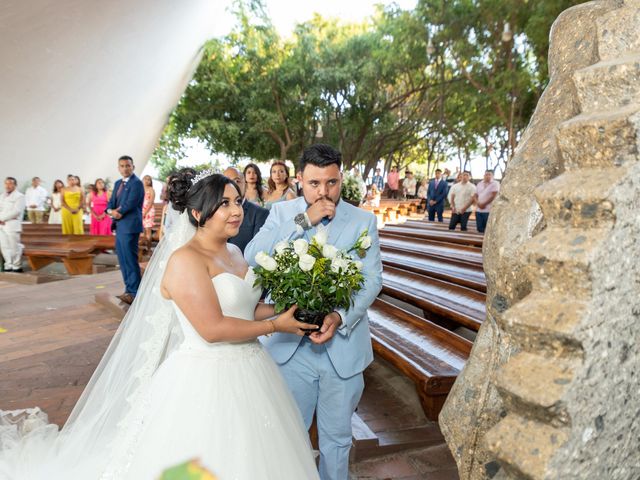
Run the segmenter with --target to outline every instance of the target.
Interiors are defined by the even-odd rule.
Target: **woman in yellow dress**
[[[67,186],[62,189],[62,234],[84,234],[83,217],[83,212],[82,205],[84,205],[84,193],[80,185],[80,181],[78,177],[72,175],[68,175],[67,180]]]

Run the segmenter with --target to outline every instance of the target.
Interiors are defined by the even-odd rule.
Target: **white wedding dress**
[[[210,344],[203,340],[173,302],[185,341],[167,358],[156,372],[148,392],[139,407],[142,411],[140,429],[132,428],[122,441],[122,462],[115,466],[112,477],[133,480],[158,478],[160,472],[169,466],[196,457],[221,480],[289,480],[302,480],[319,478],[307,435],[304,429],[299,412],[274,362],[257,340],[240,343],[224,343]],[[252,287],[255,278],[250,267],[245,279],[229,273],[222,273],[212,279],[223,313],[228,316],[252,321],[261,290]]]
[[[219,480],[306,480],[319,478],[309,441],[299,411],[274,362],[257,340],[238,343],[208,343],[200,336],[174,302],[163,299],[158,290],[169,255],[194,234],[183,213],[180,228],[161,243],[149,264],[139,293],[63,429],[48,423],[46,415],[37,408],[17,411],[0,411],[0,480],[155,480],[164,469],[197,457]],[[261,290],[253,288],[254,274],[250,268],[244,279],[229,273],[219,274],[211,280],[224,315],[252,321]]]

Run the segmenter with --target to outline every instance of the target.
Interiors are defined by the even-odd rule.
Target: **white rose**
[[[367,249],[371,247],[372,241],[371,237],[368,235],[367,235],[363,237],[360,244],[363,249]]]
[[[322,254],[324,257],[332,259],[336,257],[338,253],[338,249],[334,246],[329,244],[325,244],[322,248]]]
[[[260,252],[256,254],[255,260],[257,264],[263,268],[268,271],[274,271],[277,266],[276,260],[271,257],[264,252]]]
[[[363,262],[359,261],[355,261],[354,264],[358,271],[361,271],[363,268]]]
[[[345,259],[337,257],[332,260],[331,264],[331,268],[333,272],[339,273],[340,270],[344,270],[343,271],[347,269],[349,265],[349,261]]]
[[[311,270],[313,267],[316,261],[315,257],[311,255],[304,253],[300,255],[300,258],[298,263],[301,270],[306,272]]]
[[[275,246],[275,248],[274,248],[277,254],[282,254],[288,247],[288,242],[284,241],[279,241]]]
[[[295,252],[300,256],[307,253],[309,245],[307,241],[303,239],[298,239],[293,242],[293,247]]]
[[[326,227],[320,224],[317,227],[317,231],[315,235],[314,234],[313,239],[321,247],[325,245],[328,240],[328,231]]]

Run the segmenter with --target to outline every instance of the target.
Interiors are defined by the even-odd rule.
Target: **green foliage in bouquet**
[[[366,256],[366,251],[371,245],[371,240],[366,229],[348,251],[340,250],[327,242],[327,231],[321,229],[312,239],[310,243],[303,239],[287,242],[279,242],[271,256],[262,251],[256,255],[257,266],[254,270],[256,274],[256,285],[260,285],[268,291],[278,313],[287,309],[295,304],[300,309],[316,312],[327,313],[340,308],[349,309],[353,302],[353,297],[362,287],[364,279],[362,272],[362,262],[351,257],[350,252],[355,252],[361,257]]]

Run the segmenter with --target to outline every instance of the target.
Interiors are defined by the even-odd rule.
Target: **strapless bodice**
[[[255,309],[261,294],[261,289],[253,287],[255,275],[250,266],[244,278],[227,272],[216,275],[211,280],[215,289],[222,312],[225,316],[238,318],[246,320],[254,320]],[[173,300],[172,302],[184,335],[184,341],[179,348],[181,351],[187,350],[210,351],[225,346],[236,346],[246,343],[255,344],[256,341],[236,343],[209,343],[202,338]]]

